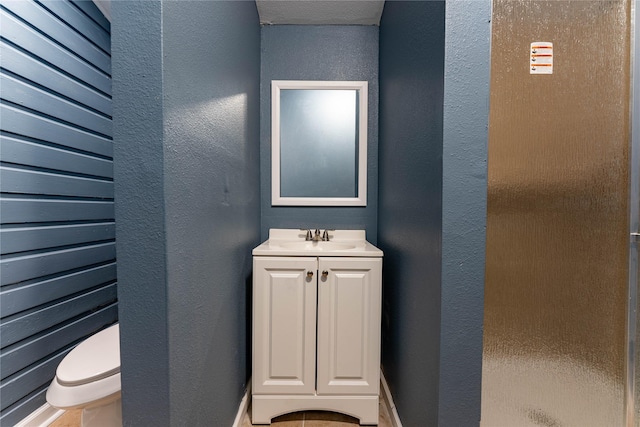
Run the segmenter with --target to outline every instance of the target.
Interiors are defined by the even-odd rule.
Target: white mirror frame
[[[367,180],[367,153],[368,81],[318,81],[272,80],[272,106],[271,110],[272,120],[271,144],[272,170],[272,205],[277,206],[366,206]],[[329,89],[357,90],[359,103],[358,154],[358,180],[357,197],[281,197],[280,182],[280,93],[281,89],[312,89],[325,90]]]

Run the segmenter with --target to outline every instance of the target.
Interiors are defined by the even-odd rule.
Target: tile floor
[[[65,411],[63,415],[55,420],[49,427],[80,427],[81,423],[81,410],[69,410]]]
[[[349,427],[358,426],[358,420],[346,415],[332,412],[316,411],[306,411],[294,413],[284,415],[273,419],[271,426],[276,427]],[[51,424],[50,427],[79,427],[81,410],[69,410]],[[379,427],[392,427],[391,419],[385,406],[381,399],[379,411]],[[242,422],[241,427],[252,427],[249,413]]]
[[[288,414],[272,419],[271,426],[276,427],[353,427],[359,425],[358,419],[339,413],[320,411],[305,411]],[[379,422],[378,427],[392,427],[391,418],[381,397],[379,408]],[[250,413],[251,407],[241,424],[241,427],[250,427],[254,426],[250,421]]]

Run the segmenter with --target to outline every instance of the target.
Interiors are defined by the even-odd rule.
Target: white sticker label
[[[530,61],[530,74],[553,74],[553,44],[549,42],[531,42]]]

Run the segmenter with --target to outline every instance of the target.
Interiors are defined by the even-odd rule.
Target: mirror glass
[[[367,82],[309,81],[272,81],[272,205],[343,206],[366,206],[366,129],[367,115],[366,102]]]

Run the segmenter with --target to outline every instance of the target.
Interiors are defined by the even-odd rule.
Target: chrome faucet
[[[330,239],[329,231],[336,231],[332,229],[325,229],[321,234],[320,229],[315,229],[314,233],[309,229],[301,229],[299,230],[306,231],[305,241],[329,241]]]

